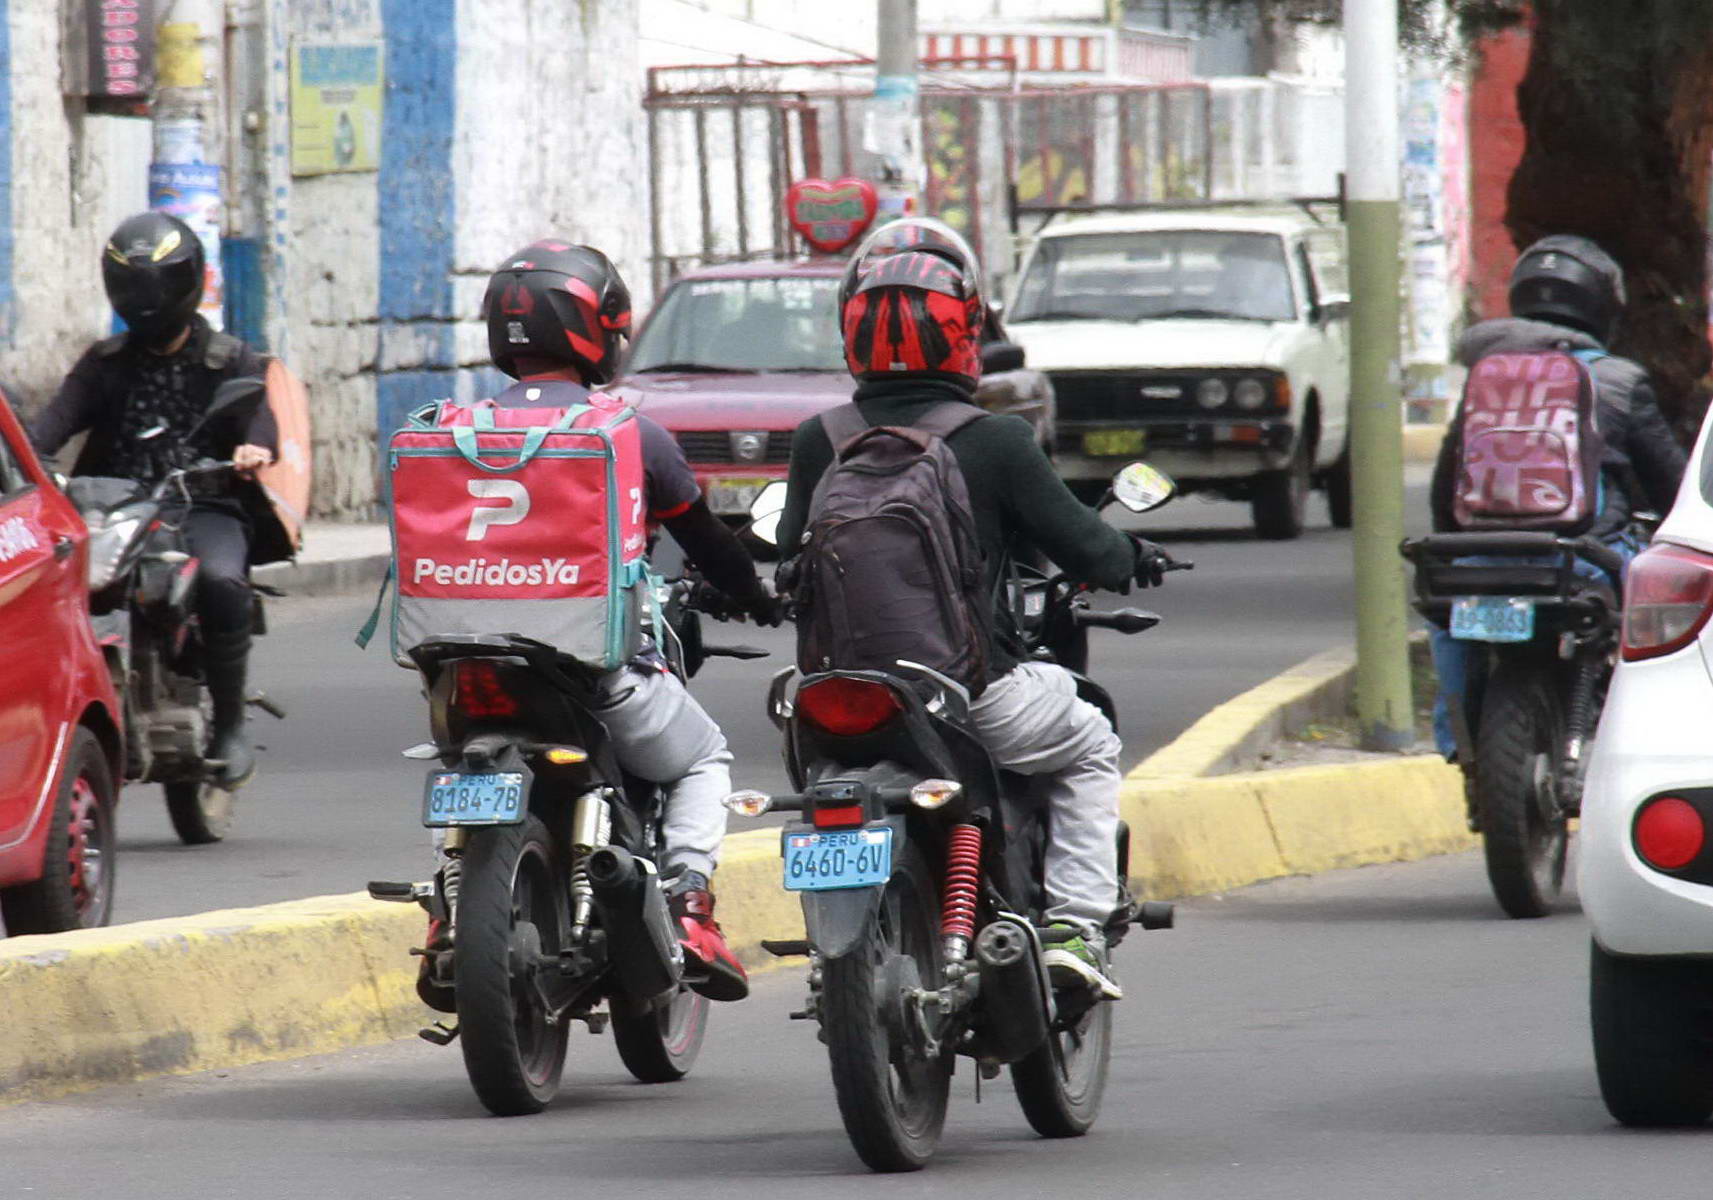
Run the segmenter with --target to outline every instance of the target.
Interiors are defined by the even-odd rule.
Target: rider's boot
[[[255,759],[245,731],[247,664],[251,643],[250,632],[206,634],[204,640],[203,671],[213,710],[213,720],[206,758],[220,764],[214,771],[214,781],[221,787],[231,789],[246,783],[255,771]]]
[[[1123,998],[1123,991],[1111,974],[1104,945],[1098,934],[1093,934],[1067,923],[1056,923],[1039,931],[1044,948],[1043,959],[1055,988],[1086,987],[1105,999],[1116,1000]]]
[[[689,987],[712,1000],[735,1001],[744,999],[749,993],[747,974],[728,947],[720,927],[713,917],[714,899],[705,876],[696,871],[686,871],[674,884],[668,898],[669,910],[682,929],[680,940],[692,969]]]

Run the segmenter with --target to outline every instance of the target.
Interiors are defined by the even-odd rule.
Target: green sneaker
[[[1117,1000],[1123,997],[1122,989],[1109,973],[1104,948],[1077,927],[1066,923],[1056,923],[1040,931],[1044,949],[1043,960],[1055,988],[1085,987],[1096,992],[1106,999]]]

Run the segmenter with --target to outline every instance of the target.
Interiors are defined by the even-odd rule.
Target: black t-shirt
[[[636,417],[644,462],[649,516],[656,521],[669,520],[687,511],[701,496],[700,488],[681,448],[671,434],[650,418],[639,413]],[[511,408],[565,408],[587,403],[592,392],[587,388],[564,379],[516,382],[494,399],[497,406]]]

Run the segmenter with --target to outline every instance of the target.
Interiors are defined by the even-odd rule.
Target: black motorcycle
[[[784,734],[787,764],[797,795],[735,792],[727,807],[749,817],[776,810],[801,813],[804,820],[783,830],[784,886],[801,894],[807,941],[765,943],[774,954],[809,956],[809,995],[798,1019],[815,1020],[826,1044],[840,1115],[857,1154],[875,1171],[918,1170],[934,1154],[942,1129],[956,1056],[971,1057],[985,1080],[1007,1065],[1025,1118],[1044,1137],[1077,1137],[1094,1125],[1104,1093],[1110,1052],[1111,1007],[1088,989],[1055,989],[1048,980],[1039,928],[1044,921],[1043,868],[1048,835],[1040,781],[1000,771],[971,731],[966,689],[933,669],[901,661],[891,671],[782,672],[774,678],[768,709]],[[1136,609],[1094,610],[1084,589],[1065,579],[1017,569],[1011,592],[1013,615],[1037,657],[1084,670],[1089,628],[1139,633],[1158,624],[1158,616]],[[1170,480],[1137,463],[1115,480],[1116,496],[1135,513],[1158,507],[1174,492]],[[1169,928],[1171,905],[1135,902],[1121,884],[1105,934],[1115,946],[1133,926]],[[1100,686],[1079,674],[1078,693],[1117,723],[1112,699]],[[1129,833],[1120,828],[1119,879],[1127,877]]]
[[[510,634],[431,639],[409,651],[426,689],[433,740],[404,752],[410,758],[433,760],[421,802],[423,825],[444,831],[444,864],[430,884],[370,883],[374,898],[421,904],[432,920],[421,998],[458,1019],[422,1030],[423,1037],[442,1046],[459,1037],[468,1076],[481,1104],[502,1117],[540,1112],[559,1090],[571,1023],[581,1021],[598,1034],[610,1024],[622,1062],[640,1082],[673,1082],[689,1072],[703,1043],[709,1002],[690,988],[694,966],[686,962],[656,863],[663,849],[661,789],[622,771],[595,710],[599,674],[541,642]],[[716,611],[714,592],[684,578],[659,590],[668,666],[686,680],[711,656],[761,658],[765,650],[704,645],[697,610]]]
[[[127,479],[83,475],[66,481],[65,490],[89,526],[89,579],[91,622],[122,702],[127,782],[161,783],[173,828],[186,845],[220,842],[231,826],[235,792],[216,783],[222,763],[205,758],[212,716],[201,676],[201,642],[193,598],[198,562],[189,552],[180,523],[200,483],[232,471],[233,463],[194,458],[190,448],[199,433],[228,421],[241,428],[266,397],[261,380],[235,379],[221,385],[206,413],[178,447],[185,465],[170,472],[152,489]],[[253,693],[248,701],[279,719],[286,713],[263,693]],[[267,632],[260,595],[254,601],[253,633]],[[165,436],[164,428],[144,431],[144,440]]]
[[[1488,880],[1501,908],[1513,918],[1546,916],[1563,888],[1571,820],[1579,816],[1589,745],[1596,730],[1618,650],[1622,606],[1613,581],[1620,578],[1624,560],[1595,537],[1562,537],[1550,533],[1501,531],[1435,535],[1403,542],[1401,553],[1415,565],[1416,608],[1455,639],[1478,646],[1465,703],[1451,712],[1459,760],[1465,772],[1469,827],[1482,835]],[[1598,580],[1577,569],[1581,562],[1601,569]]]

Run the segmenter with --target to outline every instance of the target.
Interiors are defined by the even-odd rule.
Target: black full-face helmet
[[[1575,235],[1554,235],[1536,241],[1523,252],[1512,271],[1508,300],[1513,315],[1570,326],[1603,342],[1609,341],[1625,303],[1623,271],[1616,261],[1592,240]]]
[[[102,263],[104,285],[109,301],[133,335],[149,346],[168,344],[189,325],[204,295],[205,257],[201,241],[184,222],[168,214],[150,211],[129,217],[116,228],[104,248]]]
[[[587,385],[608,383],[615,374],[624,339],[631,333],[630,294],[613,263],[599,249],[546,238],[512,254],[490,280],[482,305],[492,360],[498,368],[515,378],[523,374],[518,360],[550,361],[575,367]]]

